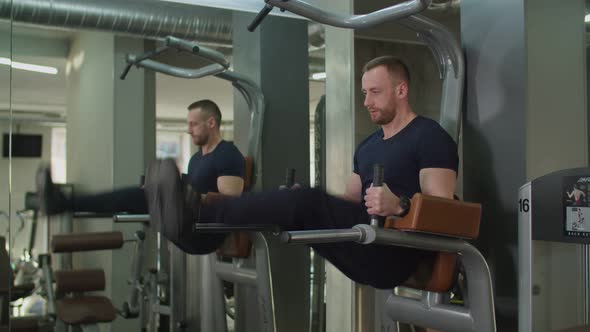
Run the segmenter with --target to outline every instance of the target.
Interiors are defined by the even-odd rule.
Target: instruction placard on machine
[[[590,237],[590,204],[588,199],[590,180],[590,176],[566,176],[563,179],[562,193],[563,192],[564,230],[566,236],[579,237]]]

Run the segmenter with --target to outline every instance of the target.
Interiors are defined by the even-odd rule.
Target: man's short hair
[[[380,66],[385,66],[389,73],[393,81],[397,80],[401,80],[406,81],[409,86],[410,80],[410,74],[407,65],[400,59],[393,56],[382,56],[373,59],[366,63],[363,68],[363,73]]]
[[[188,110],[190,111],[198,108],[204,113],[208,116],[210,116],[214,118],[216,122],[216,127],[219,128],[220,126],[222,117],[221,112],[217,104],[209,99],[204,99],[194,102],[188,106]]]

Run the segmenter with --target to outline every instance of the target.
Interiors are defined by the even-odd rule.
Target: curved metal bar
[[[281,233],[282,241],[290,243],[327,243],[353,241],[364,244],[378,244],[398,246],[434,251],[453,252],[459,254],[465,268],[467,280],[469,280],[470,286],[468,296],[469,309],[461,309],[453,308],[443,305],[437,305],[426,309],[423,305],[390,296],[388,314],[395,320],[418,322],[426,326],[437,328],[442,330],[496,332],[495,314],[492,285],[489,267],[484,257],[474,246],[463,240],[451,237],[440,236],[429,234],[406,232],[376,227],[365,224],[359,224],[350,229],[295,231]],[[437,323],[441,326],[430,326]]]
[[[415,14],[425,9],[430,4],[430,0],[404,2],[366,15],[359,15],[345,16],[328,12],[314,6],[302,0],[267,0],[268,3],[318,22],[333,26],[354,29],[371,27],[385,22],[396,21],[400,24],[418,33],[419,37],[427,44],[433,53],[437,62],[443,83],[441,102],[440,124],[457,142],[459,137],[463,94],[464,74],[464,60],[462,51],[459,43],[450,31],[442,25],[428,18]]]
[[[463,240],[447,237],[375,228],[367,225],[358,225],[354,227],[365,231],[365,238],[362,243],[371,243],[393,245],[437,251],[457,252],[465,269],[466,276],[470,286],[468,296],[470,320],[449,320],[446,324],[462,324],[462,326],[440,326],[444,330],[496,332],[495,313],[491,276],[488,265],[484,257],[474,246]]]
[[[371,13],[362,15],[343,15],[331,13],[301,0],[267,0],[266,2],[280,8],[308,18],[317,22],[329,25],[343,28],[358,29],[367,28],[375,25],[402,18],[415,14],[424,10],[430,5],[431,0],[415,0],[403,2]]]
[[[215,63],[196,69],[188,69],[165,64],[160,62],[148,59],[137,61],[135,55],[127,55],[127,59],[128,63],[132,63],[139,67],[150,69],[159,72],[172,76],[178,77],[180,78],[195,79],[217,74],[226,69],[220,64]]]
[[[164,48],[173,47],[179,50],[187,51],[194,55],[216,62],[210,65],[196,69],[190,69],[178,67],[162,63],[149,59],[152,56],[150,52],[140,56],[128,55],[126,59],[127,63],[159,72],[172,76],[190,79],[196,79],[212,75],[231,82],[234,87],[239,91],[246,101],[250,112],[250,127],[248,140],[249,141],[247,155],[254,159],[254,166],[255,174],[253,174],[252,184],[257,186],[257,189],[262,185],[255,180],[261,178],[262,173],[260,149],[262,138],[263,123],[265,107],[265,100],[262,91],[258,85],[249,78],[229,70],[229,62],[224,58],[222,54],[214,50],[201,46],[196,43],[187,41],[173,37],[166,37],[167,46]],[[159,48],[158,53],[163,51]]]
[[[440,116],[439,122],[444,129],[458,142],[460,129],[463,95],[465,68],[463,53],[460,44],[449,30],[439,23],[421,15],[416,15],[405,18],[399,21],[399,24],[417,32],[420,38],[424,40],[438,60],[439,68],[443,82],[442,90]]]
[[[187,51],[206,59],[221,65],[226,69],[228,69],[230,65],[222,53],[208,48],[199,46],[197,43],[191,42],[178,38],[169,35],[166,39],[166,43],[168,47],[173,47],[178,49]]]

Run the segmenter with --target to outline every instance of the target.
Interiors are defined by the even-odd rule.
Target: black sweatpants
[[[211,207],[201,207],[201,222],[213,222],[234,225],[257,224],[269,224],[278,225],[285,230],[345,229],[361,223],[368,223],[368,216],[364,207],[360,204],[347,201],[327,194],[319,189],[309,188],[303,189],[244,194],[242,197],[225,200]],[[310,245],[317,253],[328,260],[348,277],[356,282],[384,289],[392,288],[404,282],[416,269],[418,260],[429,253],[417,250],[394,246],[373,244],[365,245],[352,242],[317,244]],[[180,239],[169,239],[182,249],[192,254],[203,254],[215,251],[223,242],[225,235],[195,232],[190,230],[192,225],[177,225],[184,230],[175,234],[182,234]]]

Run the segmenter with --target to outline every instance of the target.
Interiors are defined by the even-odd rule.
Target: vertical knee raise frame
[[[196,43],[173,37],[167,37],[163,46],[139,56],[127,55],[128,66],[121,76],[122,80],[133,65],[181,78],[196,79],[212,75],[231,82],[235,89],[244,97],[250,112],[250,126],[246,162],[247,172],[245,182],[245,190],[252,189],[256,183],[257,188],[261,188],[261,182],[256,180],[262,178],[262,172],[260,150],[262,135],[265,104],[264,96],[258,85],[248,78],[229,69],[229,63],[221,53],[201,46]],[[263,280],[258,288],[259,295],[258,302],[262,308],[260,322],[264,327],[263,331],[275,331],[275,325],[271,293],[272,289],[267,281],[270,277],[266,268],[268,264],[268,246],[263,236],[256,233],[249,233],[254,248],[256,265],[254,269],[239,266],[238,259],[232,264],[222,262],[217,255],[213,254],[203,259],[202,263],[203,273],[202,287],[203,299],[216,304],[212,307],[208,305],[201,305],[201,323],[203,331],[226,331],[225,307],[219,279],[250,285],[256,284],[256,280]],[[195,69],[177,67],[155,61],[150,58],[171,48],[186,52],[213,62],[209,65]],[[182,263],[175,267],[181,270],[186,269]],[[171,326],[174,331],[177,326]]]
[[[469,332],[496,332],[492,285],[489,268],[484,258],[476,248],[462,238],[476,238],[479,231],[480,206],[474,204],[415,194],[410,212],[401,222],[391,221],[385,222],[389,229],[363,224],[357,225],[350,229],[338,230],[318,230],[283,232],[282,241],[289,243],[328,243],[352,241],[366,245],[379,244],[399,246],[439,252],[456,253],[464,267],[469,285],[465,306],[451,305],[443,303],[443,292],[447,292],[449,286],[432,286],[433,282],[438,276],[433,273],[424,289],[434,288],[434,291],[424,291],[421,300],[406,298],[391,294],[386,303],[385,312],[393,320],[446,331]],[[453,273],[447,269],[443,274]],[[442,274],[441,278],[448,279]],[[438,215],[439,219],[432,217]]]

